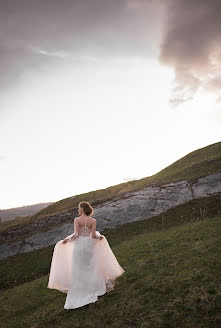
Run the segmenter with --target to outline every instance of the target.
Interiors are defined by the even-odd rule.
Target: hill
[[[19,207],[12,208],[0,210],[0,222],[2,222],[10,220],[17,219],[20,217],[25,216],[29,216],[34,214],[38,212],[44,208],[52,204],[54,202],[50,202],[46,203],[41,203],[30,205]]]
[[[40,220],[50,219],[50,217],[58,213],[64,213],[68,211],[72,211],[76,209],[80,201],[85,200],[89,201],[94,206],[98,205],[108,200],[110,200],[117,195],[122,195],[127,192],[135,191],[151,185],[161,185],[167,183],[175,182],[183,180],[192,180],[215,173],[221,172],[221,142],[218,142],[196,150],[191,152],[154,175],[137,180],[131,181],[108,187],[108,188],[97,190],[69,197],[54,203],[39,211],[33,215],[24,217],[18,219],[0,223],[0,231],[6,230],[12,227],[20,226],[24,227],[30,223]]]
[[[116,246],[121,242],[133,238],[134,235],[138,236],[138,235],[166,229],[190,222],[197,222],[206,218],[212,217],[216,215],[221,215],[221,195],[214,196],[195,199],[172,208],[159,215],[146,219],[135,222],[123,224],[114,229],[106,228],[101,232],[106,236],[111,247]],[[48,273],[50,267],[51,253],[53,252],[54,244],[53,245],[25,253],[21,253],[7,258],[0,261],[0,291],[12,288],[25,282],[31,281]]]
[[[2,328],[47,328],[60,327],[64,328],[75,327],[95,327],[99,328],[110,327],[120,328],[145,327],[157,328],[164,327],[212,328],[221,326],[221,287],[220,283],[221,261],[221,245],[220,241],[221,221],[221,215],[202,219],[170,227],[161,225],[161,231],[147,229],[140,229],[136,234],[135,223],[127,224],[128,229],[121,239],[117,236],[112,248],[121,266],[125,269],[125,273],[117,279],[115,289],[107,294],[101,296],[97,302],[75,310],[64,310],[65,294],[55,290],[47,290],[48,274],[4,291],[0,294],[1,318]],[[109,241],[114,240],[114,234],[122,234],[123,226],[114,229]],[[37,257],[40,264],[42,257]],[[26,263],[22,262],[20,267]],[[133,229],[129,229],[131,224]]]

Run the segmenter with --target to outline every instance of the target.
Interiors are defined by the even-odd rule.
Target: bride
[[[64,306],[65,309],[75,309],[88,304],[96,302],[99,296],[103,295],[107,292],[114,289],[114,282],[116,278],[122,275],[125,271],[119,264],[109,245],[105,236],[96,231],[96,220],[91,215],[94,211],[93,207],[87,202],[83,201],[79,203],[78,209],[79,217],[74,218],[74,233],[59,241],[55,246],[52,258],[48,284],[47,288],[56,289],[67,294],[66,300]]]

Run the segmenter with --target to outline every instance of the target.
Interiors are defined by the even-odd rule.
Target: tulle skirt
[[[114,282],[116,278],[122,275],[125,271],[119,264],[109,245],[109,243],[104,235],[102,240],[89,237],[78,236],[79,237],[64,244],[60,241],[55,245],[51,265],[48,284],[47,288],[56,289],[67,294],[64,309],[74,309],[85,305],[97,301],[98,297],[114,289]]]

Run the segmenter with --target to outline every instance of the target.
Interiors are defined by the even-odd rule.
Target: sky
[[[0,1],[0,209],[3,209],[59,200],[76,195],[153,175],[180,158],[195,150],[219,141],[221,137],[221,2],[204,0],[83,0],[22,0],[16,1]]]

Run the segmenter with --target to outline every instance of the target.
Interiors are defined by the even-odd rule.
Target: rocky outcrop
[[[125,223],[137,221],[150,218],[159,214],[171,208],[184,203],[190,200],[198,198],[211,196],[217,193],[221,192],[221,173],[217,173],[191,181],[182,181],[160,185],[151,185],[139,190],[117,195],[95,206],[95,211],[93,217],[97,218],[97,230],[102,231],[106,228],[112,228]],[[50,221],[60,225],[55,226],[46,231],[39,231],[35,233],[33,228],[33,234],[22,239],[22,231],[20,241],[10,242],[0,245],[0,260],[9,256],[30,251],[48,246],[53,245],[73,232],[73,222],[66,222],[76,216],[78,211],[69,211],[66,213],[61,213],[50,217]],[[33,227],[40,223],[45,230],[48,220],[37,223],[33,223]],[[22,229],[28,229],[27,226]]]

